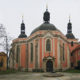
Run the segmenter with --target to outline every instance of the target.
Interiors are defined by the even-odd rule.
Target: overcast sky
[[[67,30],[67,24],[69,21],[69,15],[71,15],[71,19],[72,25],[73,33],[75,36],[75,37],[80,39],[80,0],[0,0],[0,23],[2,23],[6,29],[8,34],[14,38],[17,38],[19,36],[20,32],[20,27],[22,20],[22,15],[24,15],[24,22],[26,26],[26,34],[29,36],[32,31],[33,30],[37,27],[43,23],[43,13],[45,12],[46,8],[46,4],[48,4],[48,9],[50,13],[51,19],[50,17],[50,22],[56,26],[60,31],[64,33],[64,35],[66,34]]]

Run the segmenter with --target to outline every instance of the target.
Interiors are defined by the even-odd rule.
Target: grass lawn
[[[63,72],[74,73],[80,73],[80,70],[72,69],[71,70],[67,70]]]
[[[12,70],[8,70],[4,71],[0,71],[0,75],[5,74],[17,73],[16,72],[18,71]]]

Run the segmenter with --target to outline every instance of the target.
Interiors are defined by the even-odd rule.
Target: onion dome
[[[73,33],[70,33],[66,34],[66,37],[69,39],[75,39],[75,35],[74,37]]]
[[[50,12],[49,14],[47,7],[46,10],[44,13],[43,19],[45,22],[49,22],[50,20]]]
[[[18,38],[26,38],[27,36],[25,33],[25,25],[22,17],[21,29],[21,33]]]
[[[67,32],[66,37],[69,39],[75,39],[75,37],[72,32],[72,25],[70,21],[70,18],[69,21],[67,28]]]
[[[40,26],[33,30],[31,34],[32,34],[40,30],[57,30],[57,29],[54,25],[50,23],[50,12],[49,14],[47,7],[45,13],[44,11],[44,16],[43,17],[44,23],[40,25]]]

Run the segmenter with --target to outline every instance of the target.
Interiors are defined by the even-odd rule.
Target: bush
[[[74,73],[80,73],[80,70],[74,69],[70,69],[63,72]]]
[[[28,69],[25,69],[25,72],[28,72]]]
[[[18,71],[14,70],[11,70],[9,69],[5,71],[0,71],[0,74],[7,74],[16,73]]]
[[[43,69],[34,69],[31,71],[36,72],[44,72]]]

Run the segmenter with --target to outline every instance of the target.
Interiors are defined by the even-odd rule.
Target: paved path
[[[64,76],[62,77],[46,77],[42,76],[46,73],[34,73],[22,72],[18,72],[20,73],[10,74],[4,75],[0,75],[0,80],[80,80],[80,72],[79,74],[77,73],[72,74],[68,73],[64,73]]]

